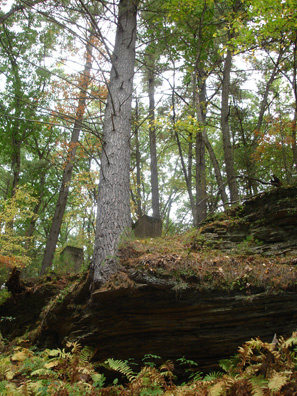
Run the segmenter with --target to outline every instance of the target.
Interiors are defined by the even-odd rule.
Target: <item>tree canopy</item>
[[[245,1],[239,0],[119,0],[102,0],[96,3],[88,0],[41,0],[26,2],[16,0],[7,3],[1,0],[0,19],[0,203],[2,208],[0,238],[1,250],[0,263],[3,277],[7,268],[15,266],[26,267],[27,274],[35,275],[55,268],[59,253],[68,245],[83,248],[86,266],[93,255],[93,276],[104,281],[116,268],[116,248],[133,223],[144,214],[162,218],[164,234],[180,232],[193,226],[198,227],[211,213],[220,212],[252,195],[271,187],[271,180],[275,175],[281,184],[296,184],[297,170],[297,12],[295,1],[268,0]],[[109,271],[102,271],[102,262],[112,263]]]

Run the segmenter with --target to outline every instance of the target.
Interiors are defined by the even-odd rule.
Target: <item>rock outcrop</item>
[[[228,215],[205,224],[191,243],[190,252],[198,257],[203,247],[224,249],[229,255],[213,261],[186,265],[181,257],[171,254],[172,263],[166,267],[166,258],[164,254],[153,260],[151,256],[140,256],[137,252],[127,249],[121,260],[123,276],[127,284],[114,283],[109,287],[97,291],[90,297],[79,283],[70,288],[70,293],[63,293],[61,280],[59,288],[47,288],[47,293],[40,288],[27,289],[14,301],[8,301],[0,307],[0,331],[5,338],[11,339],[37,327],[33,337],[39,347],[55,347],[64,345],[69,340],[94,347],[96,360],[104,360],[110,357],[122,359],[134,358],[139,361],[147,354],[159,355],[164,359],[175,360],[184,356],[197,362],[200,370],[214,369],[220,359],[232,356],[240,345],[251,338],[259,337],[265,341],[271,342],[274,334],[289,336],[297,327],[296,259],[297,249],[297,188],[278,188],[247,201]],[[240,258],[234,259],[229,252],[256,254],[289,256],[285,259],[268,258],[270,267],[260,257],[257,262],[249,256],[240,273]],[[253,278],[248,277],[261,265],[262,287],[250,280],[257,278],[257,271]],[[227,267],[232,269],[235,282],[227,276]],[[46,308],[42,308],[56,292],[56,296]],[[208,288],[204,286],[212,276],[213,284]],[[217,287],[216,280],[225,282],[222,288]],[[272,286],[268,287],[268,276],[272,277]],[[289,281],[280,286],[285,275]],[[179,264],[183,268],[176,276]],[[224,267],[223,260],[228,261],[228,266]],[[203,269],[209,266],[209,273]],[[278,270],[273,267],[277,262]],[[286,275],[279,268],[284,268]]]
[[[289,187],[285,188],[273,188],[269,191],[258,195],[248,200],[230,211],[230,212],[208,222],[202,227],[200,235],[207,246],[217,248],[226,251],[241,251],[247,253],[268,255],[282,255],[286,254],[297,255],[297,187]]]
[[[65,343],[65,340],[78,341],[84,345],[92,345],[96,351],[95,360],[103,360],[109,357],[123,359],[133,358],[139,361],[147,354],[154,354],[173,361],[184,356],[197,362],[201,370],[214,369],[221,358],[227,358],[236,353],[238,346],[253,337],[259,337],[264,341],[271,342],[275,333],[279,335],[290,335],[297,327],[297,293],[283,293],[279,295],[260,294],[248,296],[244,295],[224,296],[213,292],[206,295],[190,290],[177,293],[171,290],[158,290],[144,286],[134,289],[120,289],[112,291],[96,292],[93,296],[91,304],[81,306],[77,309],[70,305],[62,306],[52,312],[48,319],[39,339],[39,345],[51,347]]]

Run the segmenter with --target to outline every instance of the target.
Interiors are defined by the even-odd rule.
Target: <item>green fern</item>
[[[221,359],[219,363],[220,368],[230,375],[232,375],[234,370],[238,364],[239,363],[239,359],[238,355],[235,355],[228,359]],[[235,376],[235,373],[234,374]]]
[[[130,382],[134,380],[136,377],[135,373],[133,371],[127,363],[121,360],[117,360],[110,358],[105,361],[105,363],[106,367],[113,370],[125,375]]]
[[[93,348],[89,347],[84,347],[80,352],[80,358],[83,363],[85,363],[89,362],[94,353],[94,352]]]
[[[254,377],[250,379],[248,381],[251,386],[251,391],[253,396],[265,396],[266,392],[264,391],[267,389],[267,385],[268,381],[265,379],[261,377]]]
[[[211,372],[204,377],[203,381],[213,381],[221,377],[222,377],[223,373],[218,371],[214,372]]]
[[[1,395],[5,395],[6,393],[6,386],[8,382],[6,381],[1,381],[0,384],[0,393]]]
[[[95,388],[99,388],[99,389],[103,388],[106,379],[104,375],[105,374],[94,373],[90,375],[93,381],[93,385]]]
[[[45,376],[51,378],[58,378],[58,374],[55,372],[47,368],[41,368],[36,370],[31,373],[31,376]]]

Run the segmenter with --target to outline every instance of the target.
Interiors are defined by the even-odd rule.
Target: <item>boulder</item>
[[[153,217],[145,215],[138,220],[136,222],[134,226],[135,237],[138,238],[149,238],[160,237],[162,234],[162,222],[160,219]]]

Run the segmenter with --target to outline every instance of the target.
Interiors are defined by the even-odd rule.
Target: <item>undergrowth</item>
[[[151,355],[153,362],[148,361],[148,356],[143,359],[144,367],[135,372],[129,361],[107,359],[103,364],[95,366],[91,363],[92,351],[76,342],[68,342],[65,349],[47,349],[43,351],[21,347],[4,347],[0,359],[0,395],[7,396],[51,395],[56,396],[102,395],[132,395],[147,396],[151,395],[184,396],[196,395],[203,396],[292,396],[297,394],[297,333],[293,333],[289,339],[274,339],[272,343],[266,343],[257,338],[247,342],[239,348],[236,356],[220,362],[221,371],[202,375],[196,363],[182,358],[174,364],[183,365],[189,374],[188,382],[177,385],[173,362],[169,361],[157,366],[155,362],[159,357]],[[118,377],[114,379],[112,383],[108,383],[103,373],[103,368],[114,371]]]

